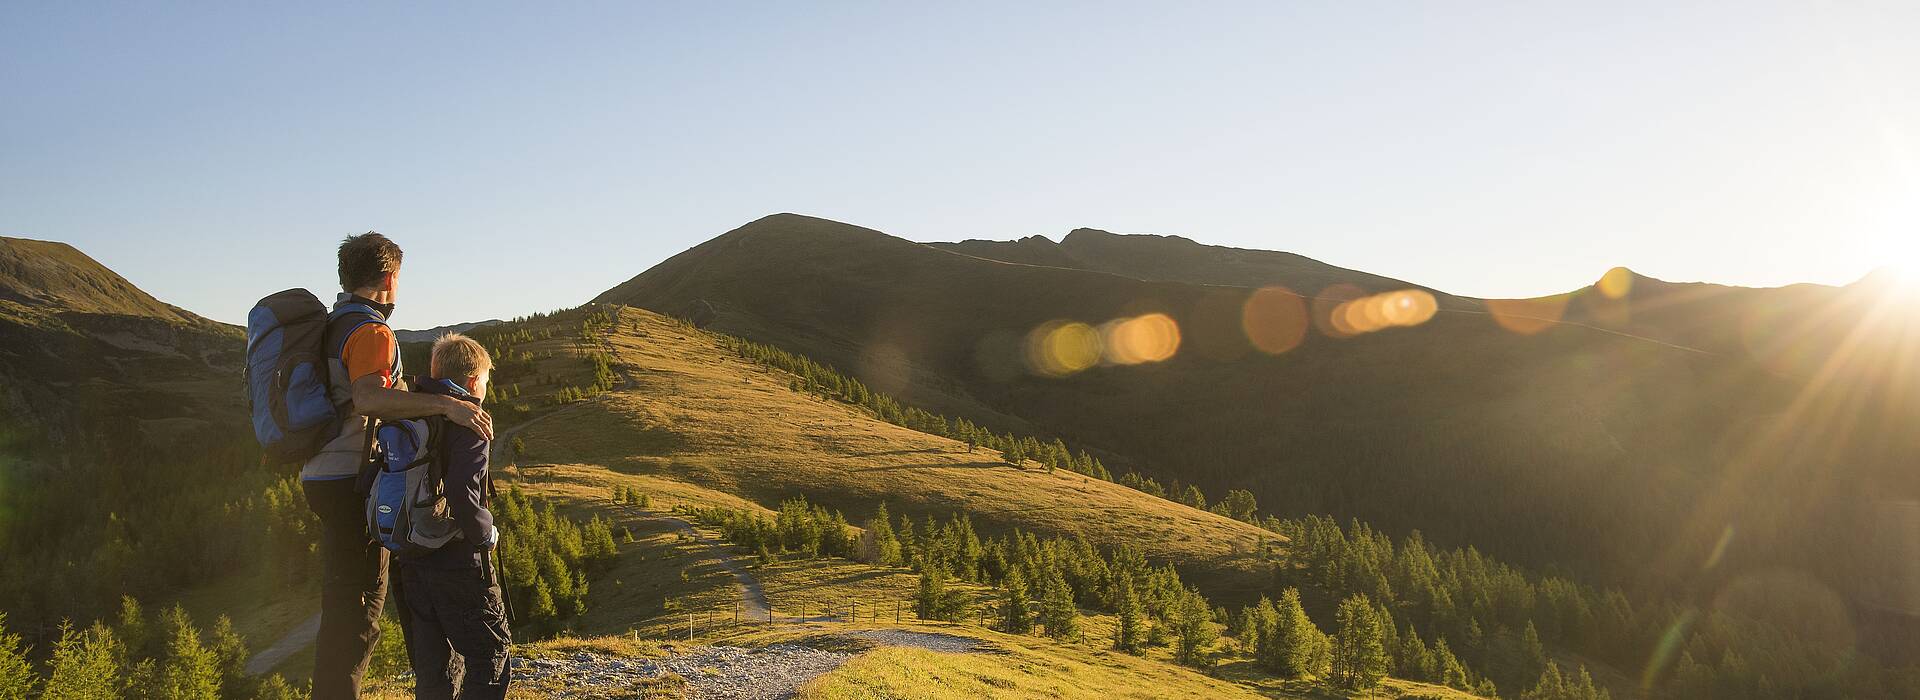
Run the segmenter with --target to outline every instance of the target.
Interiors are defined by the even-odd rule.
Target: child
[[[445,460],[445,488],[449,513],[463,535],[428,553],[413,558],[397,558],[402,604],[412,623],[406,627],[409,655],[416,673],[415,697],[419,699],[452,699],[458,682],[462,700],[504,699],[511,676],[509,660],[510,637],[501,590],[491,556],[499,535],[487,506],[490,441],[463,426],[448,421],[442,427],[439,458]],[[449,396],[478,405],[486,394],[491,368],[490,356],[479,343],[463,335],[449,332],[432,346],[430,376],[416,390]]]

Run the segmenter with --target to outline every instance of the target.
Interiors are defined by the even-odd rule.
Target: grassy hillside
[[[1861,539],[1860,502],[1920,496],[1920,480],[1899,467],[1920,458],[1920,441],[1893,426],[1917,416],[1913,376],[1896,368],[1904,334],[1857,328],[1864,311],[1828,295],[1829,310],[1783,325],[1715,316],[1771,303],[1728,292],[1688,306],[1653,281],[1626,292],[1630,323],[1613,328],[1590,316],[1600,291],[1490,306],[1444,303],[1425,324],[1356,335],[1339,331],[1332,297],[1351,298],[1352,290],[1312,290],[1272,307],[1303,329],[1296,345],[1272,355],[1255,347],[1242,324],[1252,288],[1137,279],[1089,270],[1000,262],[917,244],[859,227],[794,215],[776,214],[682,253],[602,295],[599,300],[642,306],[826,361],[909,404],[995,426],[1060,436],[1109,456],[1109,466],[1199,485],[1215,500],[1230,488],[1250,488],[1268,513],[1353,515],[1399,533],[1421,528],[1440,542],[1467,543],[1534,566],[1571,568],[1597,580],[1668,586],[1695,574],[1730,526],[1738,530],[1719,560],[1744,566],[1806,566],[1817,572],[1859,571],[1866,553],[1837,551],[1826,543]],[[1041,376],[1024,353],[1029,334],[1053,321],[1099,324],[1151,312],[1165,313],[1179,328],[1178,354],[1162,363],[1092,366],[1069,376]],[[1862,338],[1853,344],[1877,350],[1847,382],[1812,383],[1826,363],[1816,343],[1790,352],[1811,374],[1784,372],[1728,343],[1685,345],[1725,331],[1677,332],[1699,318],[1698,328],[1760,327],[1760,337]],[[1188,243],[1149,238],[1132,252],[1138,258]],[[1171,265],[1143,277],[1195,278]],[[1133,239],[1089,234],[1088,239],[1122,247]],[[1850,588],[1858,577],[1835,573],[1827,585]],[[1217,279],[1249,279],[1228,265]]]
[[[124,592],[145,595],[172,590],[194,576],[229,565],[238,546],[207,546],[212,530],[231,524],[236,516],[224,507],[272,481],[260,468],[246,425],[239,375],[243,352],[241,332],[162,303],[65,243],[0,238],[0,561],[0,612],[9,613],[11,624],[39,640],[63,615],[88,619],[110,608]]]
[[[714,336],[654,313],[626,308],[595,348],[563,348],[563,352],[607,352],[623,379],[616,390],[530,423],[515,435],[524,446],[520,464],[594,464],[631,476],[685,483],[712,492],[731,494],[769,508],[796,494],[863,520],[883,501],[895,512],[921,518],[969,511],[983,530],[995,532],[1016,528],[1045,535],[1080,535],[1101,546],[1134,543],[1155,561],[1175,561],[1216,592],[1251,591],[1268,582],[1256,551],[1262,541],[1279,542],[1278,536],[1244,523],[1063,470],[1051,473],[1034,463],[1008,465],[999,453],[884,423],[856,408],[791,390],[791,376],[769,370],[736,355]]]

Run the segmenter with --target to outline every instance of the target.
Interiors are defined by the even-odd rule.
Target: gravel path
[[[557,688],[555,697],[602,696],[609,690],[632,688],[671,671],[685,680],[687,700],[754,700],[791,698],[803,684],[840,666],[853,654],[811,648],[795,644],[778,644],[754,649],[726,646],[708,647],[659,659],[627,659],[580,652],[563,659],[516,660],[516,679],[535,686]]]
[[[782,700],[793,697],[802,685],[839,667],[856,653],[824,650],[798,644],[784,643],[755,648],[724,646],[704,647],[658,659],[635,659],[580,652],[558,659],[514,659],[516,680],[539,688],[552,688],[556,698],[602,697],[610,690],[636,689],[670,671],[685,680],[687,700]],[[906,646],[951,653],[976,653],[987,649],[981,640],[949,634],[886,629],[849,631],[839,636],[868,640],[884,646]]]
[[[978,639],[948,634],[892,629],[874,629],[849,632],[845,635],[875,642],[883,646],[914,647],[934,651],[956,653],[974,653],[986,650],[986,645]]]
[[[246,663],[244,669],[246,673],[253,675],[265,674],[299,651],[310,648],[317,635],[320,624],[320,615],[316,613],[300,623],[292,630],[273,644],[254,655]]]

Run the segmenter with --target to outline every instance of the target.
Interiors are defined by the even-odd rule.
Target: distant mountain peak
[[[150,317],[172,321],[203,322],[199,317],[158,300],[113,271],[71,245],[60,242],[0,237],[0,301],[10,302],[37,313],[54,314],[65,312]]]

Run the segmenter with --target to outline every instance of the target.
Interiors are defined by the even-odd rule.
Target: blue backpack
[[[272,462],[305,462],[337,435],[348,414],[347,398],[330,395],[329,369],[339,362],[342,347],[327,347],[330,327],[337,322],[346,328],[333,336],[341,346],[361,324],[385,322],[376,309],[360,304],[349,304],[331,312],[306,289],[289,289],[261,299],[248,314],[246,380],[250,410],[256,438]]]
[[[445,461],[441,455],[441,437],[445,429],[445,418],[433,417],[382,422],[376,433],[382,456],[367,496],[366,513],[368,530],[383,547],[404,558],[416,557],[433,551],[462,536],[451,515],[445,488]]]

